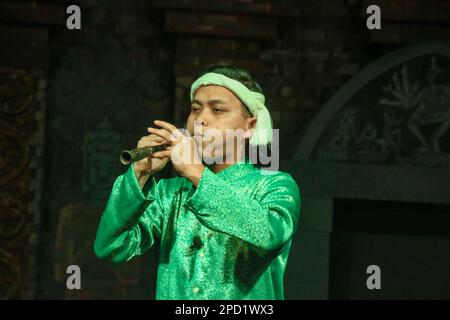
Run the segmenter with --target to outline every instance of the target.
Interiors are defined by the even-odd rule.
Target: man
[[[160,254],[157,275],[156,299],[284,299],[283,278],[293,235],[297,228],[300,209],[300,193],[297,184],[289,174],[278,171],[268,174],[246,159],[244,147],[249,143],[253,146],[270,144],[272,137],[270,114],[264,104],[264,96],[260,87],[245,70],[225,65],[213,65],[206,69],[191,87],[191,111],[186,124],[189,134],[184,134],[172,124],[162,121],[155,121],[155,127],[148,128],[150,135],[143,137],[138,143],[138,147],[154,146],[166,143],[169,147],[135,163],[115,181],[107,206],[100,222],[94,247],[97,256],[121,263],[145,252],[158,241]],[[170,159],[178,177],[156,181],[153,175],[164,167]],[[209,145],[197,139],[207,137],[209,131],[220,132]],[[241,138],[227,134],[230,130],[243,133]]]

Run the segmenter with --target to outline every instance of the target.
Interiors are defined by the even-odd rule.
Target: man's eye
[[[216,108],[214,108],[213,111],[216,112],[223,112],[224,110]]]
[[[192,112],[196,112],[200,111],[200,108],[196,107],[193,107],[191,108]]]

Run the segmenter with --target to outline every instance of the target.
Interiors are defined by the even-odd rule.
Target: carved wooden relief
[[[36,103],[35,94],[36,89],[35,80],[25,69],[3,68],[0,72],[0,113],[1,117],[0,126],[0,251],[0,299],[11,298],[18,294],[22,280],[24,257],[24,250],[28,235],[25,229],[27,222],[27,205],[29,201],[28,187],[31,171],[29,167],[30,152],[29,143],[29,134],[32,129],[32,110]]]
[[[369,82],[349,99],[323,134],[315,150],[315,157],[324,160],[377,163],[394,163],[438,167],[450,167],[450,161],[450,58],[444,55],[430,54],[414,58],[386,71]]]

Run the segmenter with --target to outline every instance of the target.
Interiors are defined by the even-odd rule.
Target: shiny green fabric
[[[206,168],[196,189],[185,177],[156,180],[153,176],[142,191],[132,167],[116,179],[105,210],[100,221],[93,250],[99,258],[109,259],[116,264],[130,260],[134,256],[142,254],[156,243],[159,244],[159,259],[157,277],[156,299],[284,299],[283,279],[293,235],[297,228],[300,211],[300,192],[297,184],[289,174],[279,171],[272,174],[262,174],[262,170],[247,162],[238,162],[215,174]]]

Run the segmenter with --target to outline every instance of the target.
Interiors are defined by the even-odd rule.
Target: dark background
[[[134,146],[152,120],[161,119],[183,126],[189,106],[188,91],[196,73],[206,65],[216,62],[234,63],[248,69],[263,88],[276,128],[280,128],[280,155],[283,169],[295,177],[302,191],[302,218],[293,244],[285,281],[287,299],[371,299],[450,298],[450,191],[449,182],[450,146],[449,122],[450,116],[450,2],[443,0],[303,0],[293,1],[243,0],[212,1],[198,0],[181,1],[121,0],[49,1],[1,0],[0,8],[0,297],[5,299],[154,298],[157,248],[121,267],[114,267],[95,258],[91,250],[97,224],[114,179],[125,170],[116,157],[121,149]],[[65,290],[66,266],[78,264],[82,271],[82,291]],[[65,9],[70,3],[81,6],[82,30],[67,30]],[[381,7],[381,30],[368,30],[366,9],[372,3]],[[373,263],[381,268],[381,290],[368,290],[366,268]],[[175,174],[168,168],[159,176],[166,177]]]

